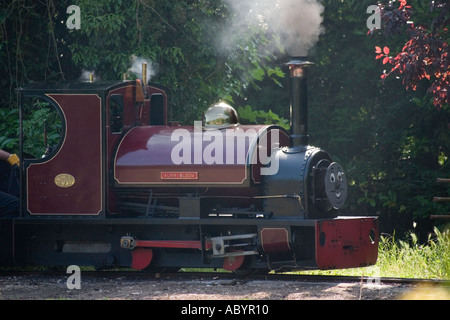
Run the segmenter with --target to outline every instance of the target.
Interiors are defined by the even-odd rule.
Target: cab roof
[[[132,84],[136,84],[137,81],[133,80],[125,80],[123,81],[115,80],[113,81],[96,81],[92,82],[70,81],[52,81],[31,83],[17,89],[25,94],[52,93],[58,92],[59,93],[95,93],[108,91],[119,87],[128,85]]]

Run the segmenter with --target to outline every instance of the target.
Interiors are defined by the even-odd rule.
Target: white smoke
[[[101,80],[99,76],[94,72],[96,71],[91,71],[86,69],[82,69],[81,72],[81,74],[79,78],[79,81],[84,82],[88,82],[90,81],[90,77],[92,74],[93,78],[93,81],[97,81]]]
[[[152,76],[156,75],[157,71],[157,65],[151,61],[151,60],[136,56],[137,55],[133,55],[132,54],[131,59],[132,66],[128,69],[128,73],[135,74],[138,79],[142,79],[142,73],[143,63],[147,63],[147,73],[146,82],[144,83],[148,83]]]
[[[250,29],[256,26],[264,29],[277,35],[288,54],[292,56],[306,56],[309,50],[314,46],[323,30],[321,24],[323,19],[322,15],[324,8],[318,0],[225,0],[232,9],[235,15],[235,19],[233,25],[226,32],[222,40],[226,47],[230,45],[234,39],[245,38],[248,34]]]

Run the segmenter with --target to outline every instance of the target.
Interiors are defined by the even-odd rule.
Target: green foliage
[[[61,138],[62,122],[60,117],[55,108],[45,101],[33,99],[24,103],[23,122],[23,131],[24,139],[23,152],[29,157],[39,158],[45,153],[47,148],[56,146]],[[19,114],[18,109],[13,109],[9,110],[4,108],[0,108],[0,117],[2,120],[0,123],[0,149],[8,150],[15,153],[19,153]]]
[[[30,0],[15,1],[1,9],[2,38],[1,43],[0,60],[7,70],[8,78],[2,80],[6,83],[0,102],[0,107],[8,109],[16,104],[14,88],[32,82],[52,79],[61,80],[78,80],[83,70],[95,73],[96,79],[110,80],[121,79],[125,72],[132,78],[137,75],[129,73],[133,57],[140,57],[146,60],[153,69],[149,72],[152,76],[151,80],[170,88],[170,118],[188,124],[198,119],[210,104],[221,99],[233,100],[243,95],[246,88],[257,87],[256,82],[268,78],[276,82],[284,75],[279,67],[267,65],[271,58],[270,54],[260,50],[268,43],[264,34],[253,26],[248,39],[236,39],[236,45],[223,49],[218,40],[233,14],[222,1],[164,1],[142,0],[127,1],[115,0],[79,0],[74,2],[69,0],[38,2]],[[64,22],[68,17],[65,9],[72,4],[79,5],[81,13],[81,30],[68,30]],[[18,143],[4,140],[3,145]],[[41,50],[43,46],[48,50]]]
[[[270,110],[266,112],[262,110],[252,110],[251,106],[247,105],[244,107],[239,107],[238,112],[241,125],[242,124],[275,124],[287,129],[285,130],[289,129],[289,121],[286,119],[280,117],[274,113]]]
[[[367,36],[366,20],[369,16],[362,14],[372,2],[368,1],[324,1],[325,9],[323,26],[325,30],[310,57],[316,63],[310,73],[310,140],[313,145],[321,146],[344,164],[350,186],[346,209],[348,214],[389,215],[400,215],[412,214],[416,218],[448,212],[449,204],[438,205],[432,201],[434,195],[450,193],[450,188],[435,183],[437,177],[448,177],[450,173],[448,157],[450,150],[449,109],[435,109],[427,96],[425,83],[414,92],[404,90],[401,80],[393,78],[381,82],[379,75],[379,65],[374,56],[374,46],[387,42],[382,34]],[[390,48],[400,48],[404,42],[402,35],[389,38]]]
[[[14,109],[0,108],[0,119],[2,119],[0,122],[0,149],[5,149],[18,154],[18,140],[17,136],[18,134],[19,120],[19,116],[18,109]]]
[[[218,40],[232,14],[222,1],[153,1],[149,0],[121,1],[80,0],[78,4],[83,15],[81,31],[70,32],[70,48],[73,63],[78,67],[94,71],[101,79],[121,79],[131,66],[131,56],[138,56],[148,61],[154,69],[151,80],[171,89],[171,117],[186,124],[201,118],[202,114],[211,103],[223,99],[230,100],[243,94],[243,89],[267,77],[275,79],[284,75],[279,68],[270,68],[264,64],[271,58],[259,50],[266,42],[264,35],[257,29],[249,30],[250,39],[236,39],[236,47],[222,49]]]
[[[62,126],[62,122],[60,117],[55,108],[51,106],[48,102],[40,100],[35,100],[25,105],[24,111],[23,128],[24,141],[23,150],[24,154],[30,157],[39,158],[43,156],[48,149],[56,146],[60,142]]]
[[[68,36],[69,48],[72,55],[72,62],[81,69],[95,71],[95,74],[102,79],[121,79],[123,74],[129,67],[132,50],[136,40],[134,36],[135,28],[129,28],[129,23],[134,20],[133,13],[133,8],[128,1],[113,0],[107,1],[94,1],[82,0],[77,3],[82,14],[82,22],[80,30],[72,30]],[[77,77],[77,75],[69,75],[72,77]]]

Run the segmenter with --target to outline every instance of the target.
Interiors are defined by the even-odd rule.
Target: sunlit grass
[[[419,244],[417,236],[412,232],[406,240],[398,240],[391,236],[382,236],[380,240],[378,259],[376,265],[370,267],[323,271],[319,270],[297,272],[301,274],[336,275],[356,276],[379,277],[409,278],[426,279],[435,279],[450,280],[450,228],[444,231],[440,231],[435,227],[433,237],[430,236],[426,244]]]

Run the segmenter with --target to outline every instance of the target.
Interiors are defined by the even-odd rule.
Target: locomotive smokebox
[[[308,61],[303,60],[300,58],[293,58],[288,64],[290,75],[291,93],[290,122],[291,147],[302,146],[308,145],[308,102],[307,91],[308,87],[307,82],[307,70],[309,66],[313,65],[313,63]]]

